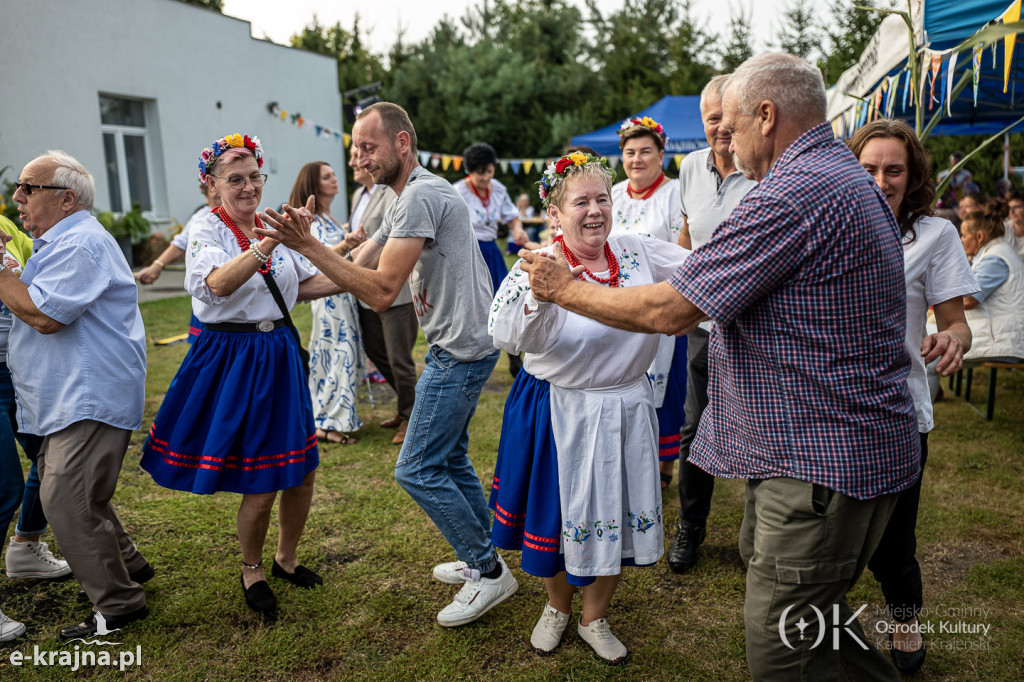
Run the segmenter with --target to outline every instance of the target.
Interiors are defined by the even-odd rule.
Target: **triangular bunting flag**
[[[544,159],[533,159],[533,163],[536,168],[538,173],[542,173],[545,166],[545,162]]]
[[[618,166],[621,160],[620,156],[609,156],[607,157],[609,165],[612,169],[617,169]]]
[[[981,60],[984,47],[983,43],[976,43],[972,49],[972,66],[973,102],[976,107],[977,102],[981,65]]]
[[[430,152],[420,151],[418,155],[419,157],[420,165],[425,167],[429,162],[431,157]]]
[[[509,161],[506,159],[499,159],[499,165],[503,173],[507,173],[509,169]]]
[[[343,144],[345,148],[349,148],[351,141],[351,136],[347,133],[343,133],[342,136]]]
[[[451,164],[452,158],[450,155],[442,155],[441,160],[442,170],[447,171]]]
[[[440,154],[433,154],[432,152],[430,163],[432,168],[436,169],[440,162],[441,158]]]
[[[946,83],[944,91],[944,98],[946,102],[947,115],[952,115],[951,108],[953,100],[952,90],[956,64],[958,57],[958,53],[954,52],[950,57],[947,69],[947,74]]]
[[[522,162],[519,160],[510,160],[510,164],[514,174],[518,175],[519,172],[522,165]]]
[[[452,159],[452,163],[454,170],[458,171],[461,167],[463,159],[463,157],[459,156],[454,156]]]
[[[522,163],[523,163],[523,167],[526,174],[529,174],[531,169],[534,164],[534,159],[524,159]]]
[[[319,137],[323,132],[323,127],[318,124],[314,125],[315,130],[315,134]]]
[[[1016,33],[1004,36],[1004,82],[1003,93],[1007,92],[1009,76],[1012,65],[1012,59],[1016,37]],[[1016,0],[1007,10],[1001,18],[1004,24],[1017,22],[1020,18],[1021,10],[1021,0]]]
[[[281,110],[280,115],[280,119],[282,122],[286,119],[288,115],[288,111]]]
[[[681,168],[681,163],[684,158],[685,158],[685,155],[674,155],[673,158],[675,161],[677,169]]]

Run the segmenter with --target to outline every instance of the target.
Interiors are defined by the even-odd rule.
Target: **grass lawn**
[[[81,671],[31,665],[33,645],[44,651],[74,650],[54,639],[59,627],[82,620],[89,608],[76,601],[76,581],[52,584],[0,579],[0,605],[5,613],[28,624],[27,636],[0,647],[0,679],[69,679],[84,675],[122,679],[195,680],[449,679],[468,680],[746,680],[742,615],[744,576],[735,543],[742,515],[743,482],[719,480],[700,562],[691,574],[677,577],[663,561],[650,569],[626,569],[609,615],[614,631],[632,652],[630,663],[618,669],[599,664],[571,627],[556,654],[540,658],[529,649],[528,636],[546,600],[540,580],[520,572],[515,552],[506,555],[521,586],[518,593],[474,624],[452,630],[439,627],[433,618],[457,590],[431,580],[432,565],[455,559],[449,547],[424,514],[394,482],[393,467],[398,449],[377,422],[394,414],[393,394],[377,385],[372,407],[363,393],[358,444],[321,446],[316,495],[298,558],[326,578],[324,587],[305,592],[270,577],[280,604],[277,623],[265,623],[245,607],[238,581],[240,556],[235,534],[236,494],[200,496],[160,489],[138,465],[144,435],[187,348],[184,344],[156,347],[151,341],[185,331],[190,300],[179,298],[142,304],[150,344],[145,423],[133,438],[114,501],[123,521],[158,573],[145,587],[152,616],[108,638],[119,646],[81,646],[82,650],[142,650],[142,663],[125,671],[87,666]],[[995,421],[989,424],[956,397],[938,403],[922,500],[918,554],[925,577],[926,623],[989,624],[988,635],[933,634],[922,680],[1020,679],[1024,657],[1024,561],[1021,529],[1024,525],[1024,375],[1001,372]],[[471,429],[470,454],[483,481],[488,483],[495,464],[502,408],[511,381],[503,355],[483,394]],[[867,603],[861,622],[871,633],[884,604],[876,582],[866,574],[849,596],[854,607]],[[665,501],[665,526],[674,527],[679,502],[673,493]],[[300,329],[310,329],[309,307],[298,306],[295,317]],[[11,666],[10,655],[19,650],[29,658],[21,667]],[[977,375],[974,395],[984,399],[986,377]],[[426,349],[421,338],[415,354],[420,363]],[[269,569],[273,539],[263,554]],[[276,539],[276,518],[269,535]]]

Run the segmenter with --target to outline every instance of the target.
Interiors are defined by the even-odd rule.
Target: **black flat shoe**
[[[274,577],[281,578],[299,587],[306,589],[312,589],[319,585],[323,585],[323,579],[316,573],[300,565],[298,565],[293,573],[288,573],[277,563],[275,558],[273,563],[271,572]]]
[[[240,577],[246,604],[253,610],[262,614],[271,614],[276,612],[277,606],[276,598],[266,580],[261,580],[246,588],[244,581],[244,576]]]
[[[891,632],[889,635],[890,653],[895,668],[901,673],[905,675],[911,675],[917,673],[923,666],[926,656],[926,649],[924,640],[922,639],[920,650],[913,652],[905,652],[896,649],[893,645],[893,636]]]
[[[149,614],[149,610],[146,605],[135,611],[125,614],[107,616],[93,612],[86,620],[78,624],[63,628],[58,637],[63,640],[69,640],[89,637],[95,635],[104,635],[117,630],[133,622],[146,618]],[[102,629],[96,615],[99,615],[103,622]]]

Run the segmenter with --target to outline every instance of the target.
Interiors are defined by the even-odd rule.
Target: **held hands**
[[[946,377],[955,373],[961,369],[963,362],[963,349],[959,340],[954,336],[946,332],[940,332],[927,336],[922,343],[921,350],[926,366],[937,358],[941,358],[936,366],[936,371],[939,376]]]
[[[571,269],[561,249],[555,249],[553,254],[521,250],[518,255],[524,260],[520,267],[529,274],[530,284],[534,297],[539,301],[556,302],[557,294],[570,285],[584,270],[583,264]]]
[[[162,271],[161,267],[155,263],[154,263],[133,274],[135,280],[145,285],[151,284],[158,279]]]
[[[349,233],[342,242],[343,248],[347,251],[351,251],[361,244],[366,241],[367,237],[366,233],[363,227],[360,225],[358,229]]]
[[[272,239],[295,251],[299,252],[312,241],[316,241],[310,232],[315,206],[315,197],[311,195],[304,206],[296,209],[287,204],[282,206],[283,214],[269,208],[258,214],[265,224],[263,228],[255,228],[254,232],[258,235]],[[266,249],[261,242],[261,247],[266,253]]]

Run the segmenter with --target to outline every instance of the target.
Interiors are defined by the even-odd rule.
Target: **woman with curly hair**
[[[920,435],[922,471],[926,461],[928,433],[933,427],[932,403],[926,376],[926,365],[936,361],[935,372],[946,377],[961,369],[964,353],[971,348],[972,336],[965,317],[963,297],[979,290],[951,222],[931,215],[935,192],[928,156],[912,129],[900,120],[881,119],[860,127],[848,144],[885,196],[897,220],[903,238],[907,304],[906,346],[913,365],[907,381],[914,401]],[[868,567],[880,583],[893,622],[890,626],[890,652],[896,668],[906,674],[914,673],[924,664],[925,650],[917,617],[923,604],[921,572],[916,557],[916,524],[921,488],[920,476],[915,484],[902,492]],[[926,328],[927,308],[934,308],[938,332],[928,335]]]

